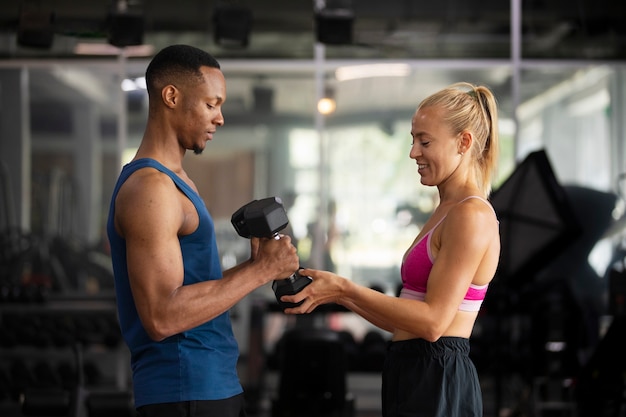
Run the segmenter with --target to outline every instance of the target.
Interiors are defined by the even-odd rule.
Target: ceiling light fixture
[[[116,56],[124,54],[127,57],[145,57],[152,56],[154,52],[154,46],[148,44],[129,46],[122,48],[106,43],[80,42],[74,46],[74,53],[78,55],[109,56]]]
[[[122,90],[127,92],[132,91],[142,90],[146,90],[147,88],[145,77],[139,77],[134,79],[127,78],[122,81],[121,86]]]
[[[30,4],[24,3],[20,5],[17,36],[17,41],[20,46],[48,49],[52,46],[54,38],[54,27],[55,13],[51,10],[35,7]]]
[[[382,77],[403,77],[409,75],[411,71],[411,69],[409,65],[405,63],[381,63],[377,64],[370,64],[345,66],[337,68],[335,72],[335,76],[338,81],[345,81],[363,78]]]
[[[317,106],[318,112],[323,115],[327,115],[332,114],[336,109],[335,93],[333,88],[328,87],[325,89],[325,93],[323,97],[319,99]]]
[[[214,11],[213,20],[214,28],[214,39],[216,44],[224,46],[248,47],[253,18],[252,13],[250,9],[244,6],[233,5],[226,4],[217,6]]]
[[[341,9],[323,9],[315,13],[315,22],[316,38],[318,42],[331,45],[338,45],[351,44],[353,39],[353,28],[354,14],[351,9],[339,8]]]
[[[136,7],[127,0],[116,0],[114,9],[109,12],[107,16],[108,42],[112,45],[119,47],[123,47],[135,45],[140,45],[143,43],[144,25],[144,16],[141,7]]]

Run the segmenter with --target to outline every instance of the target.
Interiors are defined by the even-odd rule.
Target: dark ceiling
[[[351,44],[334,46],[327,51],[329,58],[386,58],[405,59],[428,58],[506,58],[510,56],[510,38],[511,2],[504,0],[316,0],[241,0],[237,1],[199,0],[21,0],[3,0],[0,4],[0,56],[14,58],[38,56],[53,57],[73,56],[75,42],[106,42],[111,26],[107,17],[126,5],[125,13],[140,16],[143,22],[143,42],[151,44],[158,49],[168,44],[185,42],[209,49],[222,58],[304,59],[311,58],[316,37],[315,13],[351,9],[353,16]],[[576,59],[626,59],[626,2],[622,0],[521,0],[522,52],[525,58]],[[249,41],[246,46],[215,44],[215,12],[229,7],[247,9],[251,15]],[[39,26],[46,23],[46,16],[53,16],[50,26],[55,34],[51,47],[40,48],[18,45],[16,34],[20,25]],[[234,24],[242,24],[241,18],[235,18]]]
[[[336,38],[346,29],[346,9],[352,17],[348,41],[325,43],[324,59],[344,65],[362,62],[404,61],[411,63],[411,73],[404,78],[368,79],[345,82],[337,86],[338,111],[330,122],[403,118],[410,114],[421,97],[433,90],[457,81],[485,83],[494,89],[505,115],[510,117],[512,108],[511,37],[511,4],[520,5],[521,54],[523,59],[556,62],[574,61],[576,65],[544,69],[524,68],[520,102],[536,96],[572,76],[583,63],[626,61],[626,1],[620,0],[243,0],[235,1],[199,0],[0,0],[0,66],[22,61],[44,63],[42,68],[33,70],[31,98],[40,100],[39,109],[49,109],[60,103],[75,103],[83,98],[102,101],[108,112],[118,107],[111,91],[119,86],[115,69],[82,71],[65,66],[67,62],[104,62],[96,55],[76,55],[76,46],[84,43],[110,47],[112,42],[139,41],[156,51],[169,44],[186,43],[208,50],[220,60],[227,75],[229,94],[225,111],[230,124],[254,124],[272,117],[312,122],[316,97],[313,60],[319,36]],[[272,112],[255,113],[254,91],[260,86],[273,92]],[[216,27],[221,24],[223,29],[247,33],[245,43],[216,38]],[[127,66],[129,75],[142,76],[149,54],[139,58],[129,58]],[[340,26],[332,30],[320,30],[315,16],[331,16],[323,22]],[[32,110],[42,120],[59,119],[52,112]],[[216,12],[239,11],[228,19],[215,20]],[[137,114],[138,131],[143,125],[143,114]],[[116,21],[121,30],[112,30]],[[114,56],[121,50],[112,47]]]

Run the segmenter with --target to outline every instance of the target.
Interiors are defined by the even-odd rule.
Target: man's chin
[[[196,155],[201,155],[204,150],[204,148],[202,148],[195,146],[193,149],[193,153]]]

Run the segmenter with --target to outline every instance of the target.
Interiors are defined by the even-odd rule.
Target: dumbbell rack
[[[0,415],[4,417],[23,416],[23,406],[30,395],[38,400],[51,402],[48,408],[54,405],[61,407],[68,401],[73,401],[72,396],[78,387],[93,397],[99,393],[130,393],[130,376],[128,351],[122,342],[117,321],[115,301],[113,295],[88,296],[83,293],[75,295],[49,296],[43,301],[26,303],[10,302],[0,302]],[[76,413],[68,410],[67,416],[87,415],[87,411]]]

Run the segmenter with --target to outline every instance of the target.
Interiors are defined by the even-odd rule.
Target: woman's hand
[[[335,303],[340,304],[346,294],[350,284],[350,281],[331,272],[311,269],[303,269],[299,270],[300,275],[312,277],[312,282],[297,294],[293,295],[286,295],[281,297],[281,301],[292,303],[298,303],[303,301],[301,305],[291,308],[284,309],[285,314],[302,314],[311,312],[320,305],[331,303]]]

